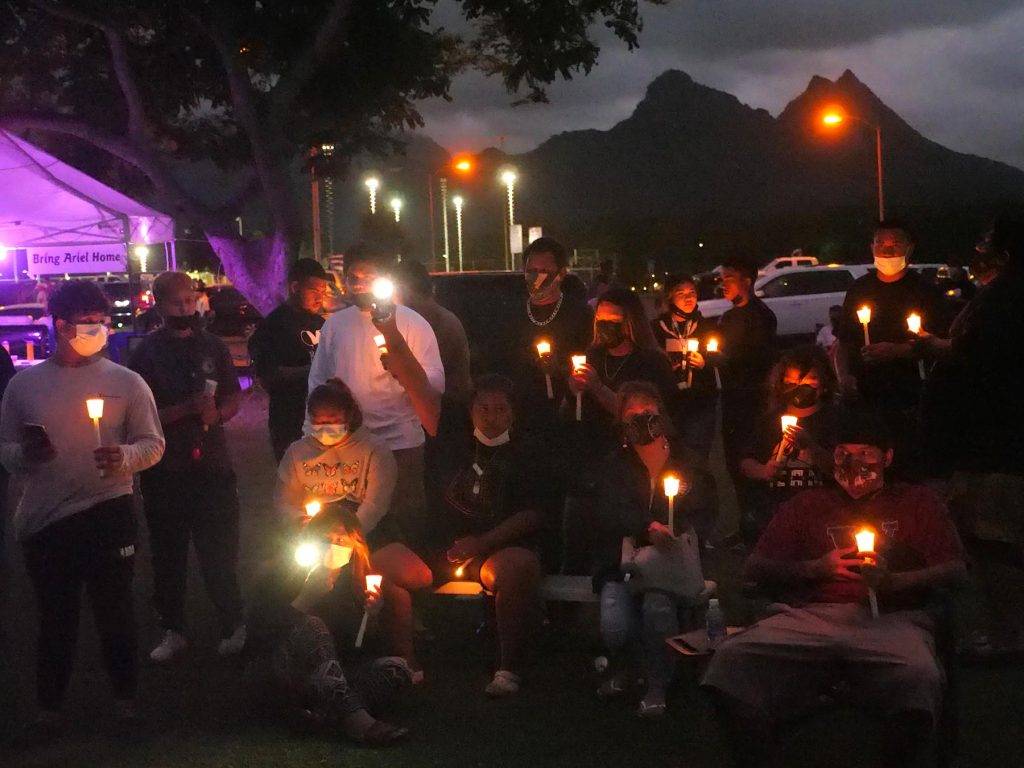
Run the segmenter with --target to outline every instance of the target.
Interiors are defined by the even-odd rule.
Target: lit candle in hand
[[[792,427],[796,427],[798,424],[798,418],[794,416],[784,415],[780,419],[781,423],[782,437],[776,457],[776,461],[781,461],[784,455],[787,440],[785,434],[786,430]]]
[[[869,347],[870,343],[869,326],[872,313],[870,307],[866,306],[862,306],[856,313],[859,321],[863,325],[864,341],[864,345]]]
[[[545,340],[541,340],[536,345],[538,355],[542,362],[547,362],[546,359],[551,356],[551,343]],[[546,391],[548,399],[554,399],[552,380],[549,372],[545,370]]]
[[[367,574],[365,578],[366,586],[366,591],[375,594],[379,593],[382,582],[382,575],[376,574]],[[355,648],[362,648],[363,641],[368,623],[369,610],[366,607],[355,641]]]
[[[663,479],[664,492],[668,500],[668,526],[670,531],[673,536],[675,535],[674,526],[674,498],[678,495],[680,484],[680,480],[677,476],[669,475]]]
[[[706,352],[709,354],[714,354],[719,352],[719,342],[717,338],[711,336],[706,343]],[[717,364],[714,367],[714,372],[716,383],[716,387],[718,391],[721,391],[722,387],[719,370]]]
[[[862,557],[864,564],[869,565],[873,565],[875,561],[873,557],[875,544],[875,532],[866,528],[858,532],[855,536],[858,552]],[[869,596],[869,602],[872,615],[876,620],[879,616],[876,591],[873,588],[869,588],[868,592]]]
[[[321,503],[315,499],[305,504],[305,512],[308,517],[315,517],[321,511],[322,507]]]
[[[907,324],[909,332],[916,336],[920,336],[922,329],[922,318],[916,313],[911,313],[907,318]],[[924,360],[919,358],[918,365],[919,375],[922,381],[926,379],[926,373]]]
[[[578,373],[582,368],[586,364],[587,360],[585,355],[572,355],[571,360],[574,373]],[[576,393],[576,421],[582,421],[582,390]]]
[[[104,410],[104,398],[92,398],[86,400],[87,411],[89,417],[93,423],[97,447],[102,447],[102,441],[100,425]]]
[[[687,355],[686,361],[687,373],[687,389],[692,388],[693,370],[690,364],[689,355],[699,351],[699,340],[691,338],[686,341]]]

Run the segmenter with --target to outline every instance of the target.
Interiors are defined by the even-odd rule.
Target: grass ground
[[[171,668],[144,667],[141,694],[148,723],[146,739],[128,746],[112,737],[109,692],[98,656],[92,623],[84,611],[78,664],[67,703],[71,730],[55,747],[20,754],[0,745],[0,766],[7,768],[79,767],[188,768],[394,767],[623,766],[708,768],[726,764],[721,737],[694,682],[698,669],[684,665],[669,717],[659,725],[639,722],[628,705],[598,702],[590,663],[597,649],[593,606],[554,610],[541,659],[518,697],[491,702],[482,695],[491,663],[490,642],[475,631],[481,617],[479,603],[434,599],[425,608],[427,622],[438,638],[422,648],[428,683],[399,703],[393,719],[409,726],[413,737],[406,745],[380,752],[354,748],[337,739],[298,737],[276,718],[274,704],[243,686],[236,666],[217,658],[213,615],[192,570],[189,606],[194,644],[188,657]],[[1006,666],[966,669],[962,676],[964,689],[959,706],[965,756],[971,766],[1024,765],[1024,670]],[[19,553],[8,535],[6,597],[0,616],[0,744],[6,744],[33,715],[34,608]],[[265,435],[265,403],[258,395],[250,398],[229,430],[243,504],[241,573],[244,581],[267,552],[263,537],[269,516],[274,467]],[[862,768],[875,764],[870,718],[843,712],[823,715],[789,738],[777,764]],[[745,611],[735,592],[740,559],[729,553],[716,552],[706,565],[710,576],[723,582],[725,608],[736,618]],[[137,607],[144,653],[157,641],[158,629],[148,600],[151,578],[144,546],[137,576]]]

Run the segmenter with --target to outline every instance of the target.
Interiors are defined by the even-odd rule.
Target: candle
[[[856,312],[859,322],[863,325],[864,341],[864,345],[869,347],[870,343],[869,326],[871,319],[871,309],[867,306],[863,306]]]
[[[215,396],[218,387],[218,383],[216,380],[206,379],[204,385],[204,395],[209,396]],[[204,423],[203,428],[204,432],[209,430],[209,425]]]
[[[578,372],[585,365],[587,361],[585,355],[572,355],[571,360],[574,374]],[[582,421],[582,391],[576,392],[576,421]]]
[[[382,576],[378,574],[367,574],[365,578],[366,586],[367,591],[375,594],[379,592],[382,582]],[[368,623],[369,612],[367,607],[364,612],[357,634],[355,641],[355,648],[361,648]]]
[[[461,563],[455,570],[454,573],[456,578],[462,578],[465,572],[465,568],[471,563],[474,558],[469,558]]]
[[[386,342],[385,338],[383,334],[376,334],[373,339],[374,343],[381,354],[387,354],[387,349]]]
[[[776,461],[781,461],[785,452],[785,448],[787,440],[785,434],[786,430],[791,427],[796,427],[798,424],[798,418],[794,416],[783,415],[780,420],[781,422],[782,437],[776,457]]]
[[[686,341],[687,355],[686,361],[687,371],[687,389],[692,388],[693,370],[690,365],[689,354],[698,352],[699,348],[699,340],[691,338]]]
[[[855,536],[858,552],[862,557],[864,564],[870,565],[874,564],[874,558],[869,556],[874,553],[875,539],[875,532],[866,528],[858,532]],[[877,619],[879,615],[876,592],[873,588],[869,588],[868,592],[870,608],[873,618]]]
[[[104,407],[104,402],[103,398],[92,398],[86,400],[87,412],[89,417],[93,423],[97,446],[102,448],[102,440],[100,428],[100,421],[103,415]]]
[[[314,517],[321,511],[322,507],[321,503],[316,500],[312,500],[305,504],[305,512],[308,517]]]
[[[31,361],[35,361],[35,351],[34,342],[30,340],[26,340],[25,344],[26,346],[26,360]]]
[[[916,336],[920,335],[922,330],[922,318],[916,313],[911,313],[907,318],[907,324],[909,332]],[[921,380],[926,380],[926,375],[925,364],[923,359],[918,359],[918,366],[919,376]]]
[[[543,362],[551,353],[551,345],[549,341],[541,340],[536,345],[537,352],[539,357]],[[554,399],[552,380],[549,372],[545,371],[546,391],[548,399]]]
[[[712,337],[707,340],[706,347],[706,352],[710,354],[715,354],[719,352],[719,342],[717,338]],[[721,391],[722,387],[720,375],[717,365],[714,365],[714,372],[717,390]]]
[[[668,527],[673,536],[675,535],[674,526],[674,499],[679,492],[680,480],[677,476],[669,475],[663,479],[664,492],[668,499]]]
[[[317,544],[310,542],[305,542],[298,545],[295,551],[295,560],[298,565],[304,568],[312,569],[319,563],[322,556],[320,548]]]

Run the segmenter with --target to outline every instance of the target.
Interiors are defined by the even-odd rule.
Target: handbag
[[[685,602],[696,603],[705,588],[697,536],[692,526],[677,537],[674,548],[668,552],[663,552],[652,545],[635,547],[631,538],[623,539],[622,556],[622,568],[629,576],[630,589],[636,593],[655,591],[668,593]]]

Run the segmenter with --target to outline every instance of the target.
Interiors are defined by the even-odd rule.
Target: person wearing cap
[[[309,370],[324,321],[321,314],[330,278],[318,261],[306,258],[295,261],[288,273],[288,298],[261,321],[249,342],[249,350],[253,361],[255,374],[269,395],[268,427],[275,460],[279,462],[290,444],[302,437]]]
[[[162,640],[150,654],[150,660],[165,664],[188,648],[185,632],[185,601],[189,542],[195,546],[206,588],[217,611],[221,640],[218,650],[221,655],[236,655],[245,645],[242,601],[236,573],[239,536],[239,501],[223,425],[237,414],[241,400],[240,389],[230,352],[222,340],[202,328],[202,319],[196,314],[194,286],[187,273],[165,271],[154,280],[153,291],[158,311],[165,322],[161,329],[145,336],[129,360],[129,367],[141,375],[153,391],[168,444],[163,460],[140,477],[153,561],[154,602],[164,630]]]
[[[833,457],[835,484],[802,492],[780,506],[746,562],[743,576],[774,596],[769,616],[720,643],[701,682],[713,696],[740,765],[766,765],[774,756],[773,744],[780,727],[805,715],[831,683],[847,682],[859,702],[884,719],[880,735],[885,766],[917,765],[935,732],[942,698],[943,676],[935,653],[934,622],[925,608],[931,591],[960,581],[967,575],[963,549],[944,503],[925,486],[894,482],[887,474],[894,455],[885,421],[873,412],[861,410],[843,413]],[[867,557],[861,547],[865,530],[874,534]]]

